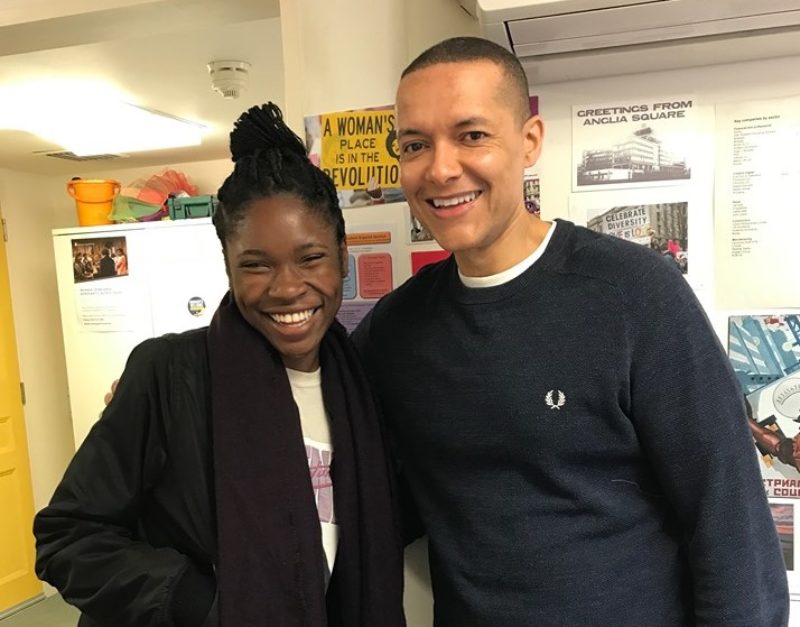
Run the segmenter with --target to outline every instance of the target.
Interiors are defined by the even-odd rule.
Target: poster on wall
[[[792,313],[729,316],[728,329],[728,354],[745,399],[749,425],[759,457],[767,496],[779,498],[800,498],[800,312]]]
[[[541,216],[540,183],[540,175],[538,163],[530,167],[525,169],[523,180],[523,195],[526,209],[531,213],[537,216]],[[529,100],[530,111],[532,115],[538,115],[539,111],[538,95],[530,95]]]
[[[777,530],[784,563],[788,572],[794,574],[795,557],[794,556],[796,543],[794,542],[795,530],[795,505],[790,501],[780,501],[771,499],[769,504],[773,520]]]
[[[673,191],[645,193],[611,193],[573,196],[570,200],[570,216],[577,222],[596,232],[610,235],[648,247],[673,262],[683,274],[689,273],[689,225],[688,212],[689,202]]]
[[[125,235],[113,237],[100,237],[76,238],[71,240],[72,267],[75,292],[76,313],[79,321],[81,330],[85,332],[113,332],[130,330],[134,327],[131,312],[136,311],[136,304],[141,296],[137,291],[138,285],[129,280],[128,244]]]
[[[734,315],[728,317],[728,354],[744,396],[748,422],[756,450],[765,490],[769,499],[771,512],[775,523],[787,572],[790,591],[794,594],[800,592],[800,574],[795,571],[796,555],[800,542],[795,542],[796,526],[796,508],[800,494],[800,311],[790,312],[785,310],[780,313]]]
[[[448,251],[439,249],[437,250],[415,251],[410,253],[411,263],[411,270],[412,276],[417,274],[423,267],[445,260],[452,254]]]
[[[433,242],[434,240],[433,236],[427,227],[424,226],[414,215],[409,208],[407,212],[407,230],[409,244],[420,244]]]
[[[540,185],[540,178],[539,173],[530,168],[525,170],[523,181],[523,196],[526,209],[531,213],[537,216],[541,216]]]
[[[679,96],[610,103],[573,106],[572,115],[573,142],[572,147],[573,171],[573,192],[685,183],[691,178],[691,149],[696,131],[692,97]]]
[[[716,130],[717,158],[715,189],[715,283],[718,306],[725,308],[779,308],[800,303],[800,281],[797,277],[797,270],[800,265],[800,247],[797,242],[800,231],[800,214],[796,199],[800,185],[800,162],[797,158],[797,148],[800,143],[800,98],[718,105]]]
[[[104,237],[75,239],[71,240],[73,260],[73,279],[75,283],[82,283],[101,279],[114,278],[128,275],[127,248],[127,241],[125,235],[116,237]]]
[[[343,301],[337,317],[350,333],[358,324],[374,305],[376,301],[395,287],[394,257],[398,254],[396,230],[392,224],[359,226],[348,230],[346,237],[348,249],[348,273],[343,286]]]
[[[377,205],[405,201],[399,185],[399,157],[395,124],[395,114],[392,105],[373,108],[316,115],[305,118],[306,140],[311,161],[330,176],[336,187],[342,208]]]

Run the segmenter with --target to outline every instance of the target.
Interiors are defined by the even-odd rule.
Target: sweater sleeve
[[[788,593],[785,569],[775,527],[769,510],[744,410],[743,396],[726,355],[695,296],[680,273],[658,257],[646,260],[644,272],[622,290],[630,336],[630,414],[645,453],[656,473],[680,523],[688,549],[697,625],[736,627],[757,625],[767,627],[785,625],[788,619]]]
[[[132,351],[114,397],[75,455],[48,505],[33,520],[37,549],[36,571],[39,577],[56,587],[65,599],[99,624],[135,627],[180,625],[179,619],[184,613],[175,609],[183,606],[183,600],[172,593],[177,588],[193,595],[194,612],[212,605],[215,585],[211,574],[202,573],[188,558],[172,548],[155,548],[141,538],[139,523],[148,491],[158,479],[166,458],[160,412],[159,363],[164,361],[165,341],[148,340]]]

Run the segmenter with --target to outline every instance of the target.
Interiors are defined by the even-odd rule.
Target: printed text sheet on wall
[[[796,158],[800,139],[800,98],[720,105],[717,109],[717,164],[715,194],[716,271],[715,276],[717,306],[725,308],[770,308],[797,305],[800,301],[800,282],[796,275],[800,260],[800,208],[798,198],[800,186],[800,161]]]

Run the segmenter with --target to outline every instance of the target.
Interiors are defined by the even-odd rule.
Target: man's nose
[[[431,151],[431,160],[427,172],[427,176],[431,182],[441,185],[460,175],[462,171],[462,167],[460,161],[460,153],[457,147],[447,142],[441,142],[434,145]]]

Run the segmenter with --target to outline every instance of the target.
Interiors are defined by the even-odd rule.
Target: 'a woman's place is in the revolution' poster
[[[396,134],[394,109],[390,105],[376,108],[323,114],[305,118],[306,139],[311,160],[331,177],[337,189],[342,208],[364,206],[404,201],[404,196],[400,189],[397,139]]]

